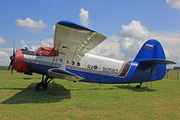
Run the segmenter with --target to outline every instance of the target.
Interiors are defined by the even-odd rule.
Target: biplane
[[[42,74],[42,78],[41,82],[36,85],[35,89],[38,91],[47,89],[48,84],[52,79],[57,78],[75,82],[77,81],[98,83],[111,84],[137,83],[141,83],[136,87],[141,87],[142,82],[146,82],[153,81],[163,79],[166,73],[166,64],[175,64],[175,62],[166,60],[165,55],[163,49],[161,45],[157,40],[151,39],[145,42],[144,44],[133,61],[129,61],[127,62],[110,58],[98,56],[96,55],[88,54],[89,51],[94,48],[99,44],[107,38],[105,36],[93,30],[83,26],[70,21],[60,21],[56,23],[54,39],[54,47],[40,47],[36,50],[29,47],[23,49],[13,50],[13,54],[10,58],[11,60],[8,70],[10,69],[10,66],[18,72],[23,72],[24,74],[31,75],[34,73]]]

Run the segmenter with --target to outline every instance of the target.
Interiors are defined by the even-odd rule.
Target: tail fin
[[[166,64],[176,64],[175,62],[166,60],[165,56],[164,51],[161,45],[157,40],[151,39],[144,43],[144,44],[138,53],[134,60],[135,61],[139,61],[140,67],[141,65],[141,71],[142,69],[144,70],[151,76],[150,79],[151,80],[158,80],[164,78],[166,71]],[[148,69],[146,69],[147,67],[148,66],[149,66]],[[146,68],[144,68],[145,66]],[[147,72],[148,71],[150,72]]]
[[[135,58],[134,61],[142,61],[151,62],[155,64],[176,64],[175,62],[166,60],[165,56],[164,51],[161,45],[157,40],[151,39],[147,41],[146,41]]]

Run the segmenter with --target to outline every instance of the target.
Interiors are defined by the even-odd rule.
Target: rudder
[[[151,39],[147,41],[146,41],[142,47],[141,48],[134,60],[135,61],[151,60],[154,59],[162,59],[160,60],[164,59],[165,61],[165,56],[164,51],[161,45],[157,40]]]
[[[172,64],[176,63],[172,61],[167,61],[165,57],[164,51],[161,44],[156,40],[152,39],[151,39],[147,41],[146,41],[142,47],[141,48],[134,60],[135,61],[139,61],[139,65],[141,70],[145,70],[143,71],[147,74],[149,74],[150,80],[158,80],[163,79],[166,73],[166,64]]]

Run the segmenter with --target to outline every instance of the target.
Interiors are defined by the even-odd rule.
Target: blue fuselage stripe
[[[135,78],[131,76],[137,75],[134,73],[138,72],[136,68],[138,67],[138,63],[140,62],[133,62],[132,61],[131,66],[126,76],[124,77],[114,76],[99,74],[88,72],[77,70],[69,69],[65,69],[68,71],[72,73],[82,77],[86,79],[81,80],[79,81],[86,82],[90,82],[103,83],[112,84],[127,83],[131,83],[140,82],[139,75],[138,79],[133,79]],[[48,75],[48,70],[52,68],[56,68],[55,67],[39,64],[31,63],[27,62],[27,64],[32,72],[38,73],[41,74]],[[148,76],[147,78],[149,79]]]

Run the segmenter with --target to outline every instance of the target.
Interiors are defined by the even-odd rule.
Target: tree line
[[[7,70],[8,68],[8,66],[0,66],[0,70]]]

